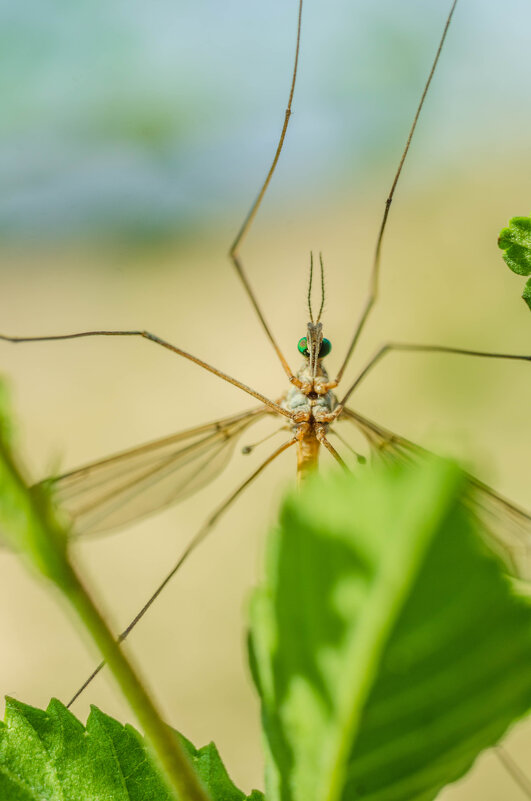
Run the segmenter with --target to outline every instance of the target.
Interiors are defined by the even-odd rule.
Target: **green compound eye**
[[[319,358],[321,359],[327,356],[331,352],[332,346],[330,340],[323,338],[320,348],[319,354]],[[298,349],[300,353],[306,357],[309,357],[309,352],[307,344],[307,339],[308,338],[304,337],[299,340],[298,345]]]
[[[307,347],[307,339],[308,338],[304,337],[299,340],[298,345],[298,349],[301,354],[307,357],[309,357],[309,351]]]
[[[332,347],[330,340],[323,338],[320,348],[319,354],[319,358],[323,358],[327,356],[331,351]]]

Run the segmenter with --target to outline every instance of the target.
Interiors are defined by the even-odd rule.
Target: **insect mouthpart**
[[[325,357],[331,352],[332,346],[330,340],[323,338],[319,351],[319,360]],[[301,354],[309,359],[310,353],[308,347],[307,337],[304,337],[299,340],[298,345],[298,349]]]

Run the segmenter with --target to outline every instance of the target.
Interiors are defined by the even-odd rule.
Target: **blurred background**
[[[283,375],[225,256],[270,163],[286,106],[295,38],[296,0],[241,0],[180,2],[24,0],[18,4],[0,2],[1,57],[0,84],[0,331],[33,336],[96,328],[146,328],[275,398],[286,389]],[[353,378],[378,345],[389,339],[526,353],[531,347],[531,317],[520,296],[524,284],[505,267],[495,238],[511,216],[529,214],[531,10],[526,0],[461,0],[393,206],[383,252],[381,299],[347,376]],[[368,271],[383,206],[449,8],[444,1],[305,0],[301,57],[293,118],[280,164],[260,214],[241,252],[251,280],[287,357],[297,366],[297,341],[305,332],[309,249],[322,250],[326,267],[325,333],[333,344],[329,370],[336,370],[367,291]],[[262,784],[258,709],[245,663],[245,609],[260,567],[263,538],[294,475],[294,456],[287,452],[245,493],[135,631],[129,646],[170,721],[199,746],[214,738],[234,780],[246,790]],[[242,393],[144,341],[93,340],[1,348],[2,372],[8,377],[18,418],[21,449],[33,479],[253,406]],[[524,364],[407,354],[385,360],[353,397],[352,405],[370,418],[424,445],[458,458],[511,499],[529,508],[529,371]],[[79,542],[77,557],[117,631],[134,615],[205,518],[275,447],[269,442],[247,457],[237,452],[222,477],[179,506],[106,538]],[[49,591],[29,577],[11,554],[0,553],[0,691],[41,707],[54,695],[67,702],[97,660]],[[493,756],[486,754],[465,781],[445,792],[444,800],[524,798]],[[102,674],[72,709],[84,720],[91,702],[124,721],[130,717],[110,679]],[[530,727],[523,723],[510,734],[506,748],[523,767],[529,761]],[[258,439],[268,428],[262,423],[241,444]]]

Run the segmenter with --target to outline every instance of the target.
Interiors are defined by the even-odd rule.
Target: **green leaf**
[[[12,425],[5,392],[0,381],[0,534],[1,540],[17,551],[21,552],[34,568],[58,584],[67,584],[69,574],[66,555],[67,539],[66,532],[57,519],[49,491],[41,485],[29,488],[12,451]]]
[[[213,742],[197,750],[186,738],[179,735],[192,760],[193,765],[209,791],[214,801],[264,801],[264,795],[255,789],[248,797],[233,784],[222,762],[218,750]]]
[[[531,218],[527,217],[514,217],[509,221],[509,226],[501,231],[498,241],[499,247],[506,252],[504,254],[504,259],[511,270],[518,274],[527,276],[531,274]]]
[[[462,475],[451,465],[435,461],[424,468],[398,465],[387,471],[368,471],[360,477],[338,476],[334,480],[309,482],[299,495],[290,495],[284,505],[279,526],[269,540],[265,583],[254,595],[251,608],[250,661],[261,698],[267,746],[267,796],[270,801],[370,801],[430,801],[443,786],[465,774],[481,750],[496,743],[511,723],[531,708],[531,609],[528,601],[516,596],[497,559],[487,549],[461,503]]]
[[[529,307],[531,310],[531,277],[526,283],[522,297]]]
[[[512,271],[520,275],[526,276],[531,275],[531,218],[527,217],[515,217],[510,220],[509,226],[501,231],[498,241],[498,245],[504,252],[503,257],[506,263]],[[522,297],[531,310],[531,278],[526,284]]]
[[[5,724],[0,723],[0,798],[4,801],[93,801],[168,801],[172,798],[156,767],[141,735],[131,726],[122,724],[93,707],[85,727],[55,698],[44,712],[9,698],[6,702]],[[187,739],[176,733],[187,751],[197,772],[210,792],[214,801],[246,801],[246,795],[237,789],[228,776],[214,743],[197,750]],[[256,791],[248,799],[260,801],[262,795]]]
[[[1,377],[0,382],[0,441],[4,441],[10,446],[14,438],[14,432],[13,417],[11,411],[11,398],[7,383],[5,379]]]

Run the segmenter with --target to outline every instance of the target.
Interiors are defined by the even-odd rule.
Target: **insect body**
[[[308,335],[304,342],[304,350],[307,360],[297,373],[298,385],[289,390],[282,404],[291,414],[294,423],[293,432],[297,442],[297,465],[298,475],[302,478],[311,470],[316,467],[320,443],[324,444],[335,453],[327,438],[328,425],[334,420],[334,411],[338,405],[337,399],[331,390],[331,383],[323,366],[321,354],[323,339],[321,323],[308,323]]]

